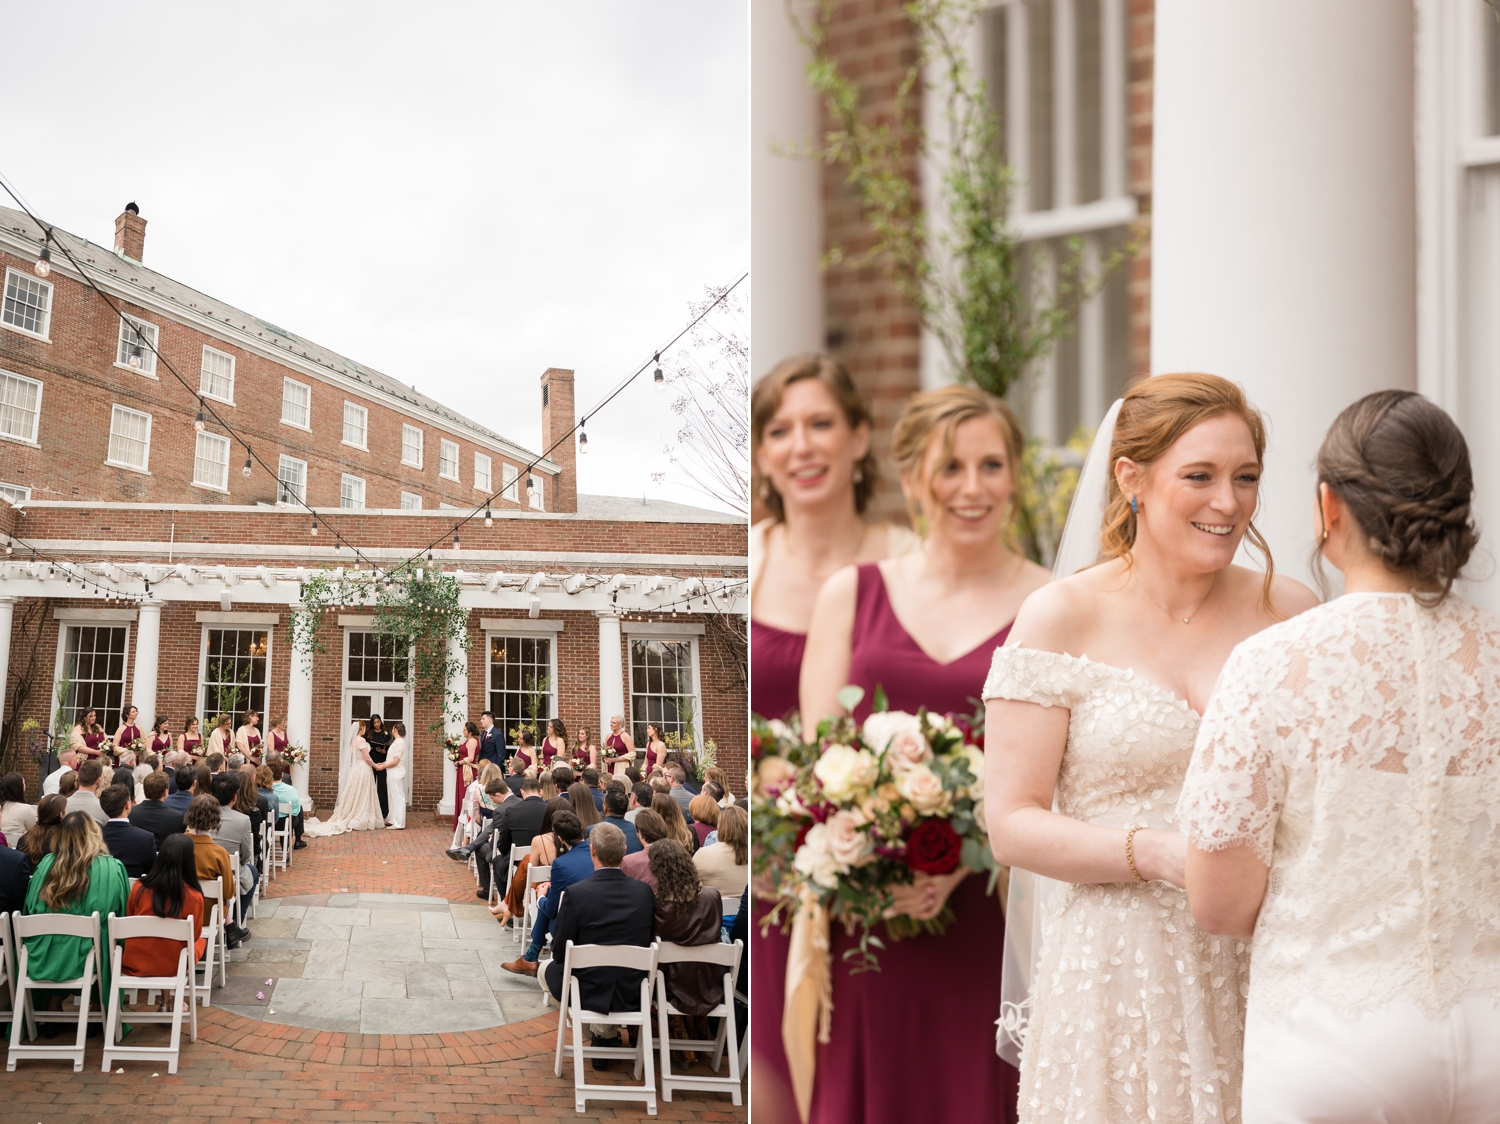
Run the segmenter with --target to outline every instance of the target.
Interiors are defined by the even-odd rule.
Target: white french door
[[[346,629],[341,725],[342,737],[347,738],[352,723],[379,714],[386,729],[394,722],[402,722],[406,729],[406,780],[404,786],[409,806],[415,773],[415,760],[410,748],[414,743],[412,697],[406,687],[399,663],[390,652],[382,649],[375,633]]]

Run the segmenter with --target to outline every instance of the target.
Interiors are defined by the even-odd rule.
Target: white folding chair
[[[725,943],[729,943],[728,936],[729,929],[739,913],[743,895],[737,896],[721,895],[722,918],[721,927],[722,938]]]
[[[14,939],[12,935],[9,913],[0,913],[0,1004],[4,1005],[0,1013],[0,1023],[9,1023],[15,1019],[24,1017],[23,1013],[18,1013],[15,1004],[15,984],[17,976],[17,965]],[[30,1037],[35,1038],[36,1028],[32,1027]]]
[[[655,971],[657,944],[645,948],[631,945],[576,945],[569,939],[565,949],[554,1073],[561,1077],[565,1039],[571,1026],[575,1100],[575,1110],[582,1115],[588,1100],[643,1100],[651,1117],[657,1114],[651,1021],[650,980]],[[594,1011],[583,1008],[579,981],[573,972],[598,967],[636,969],[647,973],[640,986],[639,1010]],[[641,1085],[589,1084],[585,1079],[585,1058],[634,1058],[634,1076],[640,1078],[644,1067],[644,1080]],[[634,1047],[599,1047],[583,1045],[585,1024],[602,1023],[638,1028]]]
[[[742,1098],[742,1076],[740,1070],[739,1044],[734,1007],[734,984],[743,950],[743,942],[737,941],[730,946],[719,942],[697,946],[682,946],[669,942],[661,943],[658,950],[656,971],[662,1089],[663,1100],[671,1102],[673,1089],[684,1089],[729,1092],[734,1106],[740,1105]],[[686,1014],[669,1001],[664,965],[674,963],[724,964],[723,996],[719,1004],[705,1014],[720,1019],[718,1032],[713,1040],[674,1039],[670,1037],[669,1016]],[[719,1072],[726,1046],[729,1054],[729,1074],[723,1077],[685,1076],[672,1074],[670,1056],[672,1051],[713,1051],[712,1069],[715,1074]]]
[[[279,871],[284,872],[289,868],[294,838],[291,817],[287,816],[280,821],[284,826],[269,831],[271,842],[271,853],[270,866],[273,872]]]
[[[521,861],[529,856],[530,850],[530,845],[512,844],[511,849],[506,880],[506,893],[508,893],[517,867]],[[519,929],[522,919],[516,915],[512,915],[511,922],[513,928]]]
[[[528,884],[523,900],[523,911],[522,926],[523,934],[530,932],[536,921],[539,903],[536,886],[551,881],[550,866],[528,866]]]
[[[151,916],[116,917],[112,912],[107,919],[107,933],[112,973],[112,983],[105,1029],[102,1072],[109,1073],[115,1059],[167,1060],[169,1075],[177,1072],[182,1024],[185,1012],[189,1018],[191,1039],[196,1042],[197,1022],[196,988],[194,970],[192,919],[162,918]],[[171,996],[171,1012],[130,1011],[130,1023],[167,1023],[171,1024],[170,1045],[150,1047],[120,1047],[121,1029],[120,997],[123,989],[145,991],[147,1005],[154,990]],[[151,977],[126,975],[122,968],[124,942],[133,938],[163,938],[183,942],[175,975]]]
[[[217,957],[219,973],[219,985],[223,987],[227,978],[226,966],[228,958],[227,937],[224,919],[223,891],[218,878],[205,878],[199,882],[206,906],[210,904],[210,918],[202,932],[208,939],[208,945],[203,960],[199,962],[195,970],[200,978],[195,985],[195,997],[205,1006],[211,1006],[211,991],[213,984],[214,965]]]
[[[90,1022],[103,1023],[105,1013],[91,1011],[91,1001],[99,991],[97,973],[101,964],[100,953],[99,916],[96,911],[88,916],[55,913],[12,917],[11,924],[19,949],[19,961],[14,1004],[18,1017],[12,1020],[7,1071],[13,1072],[20,1058],[72,1060],[74,1073],[82,1071],[87,1028]],[[89,940],[81,976],[65,981],[33,980],[28,976],[29,951],[24,942],[26,938],[47,935],[73,937]],[[71,1046],[51,1043],[39,1046],[22,1046],[20,1041],[22,1024],[28,1021],[34,1033],[41,1022],[68,1022],[77,1019],[76,1043]],[[79,992],[78,1012],[35,1010],[30,992],[38,988]]]

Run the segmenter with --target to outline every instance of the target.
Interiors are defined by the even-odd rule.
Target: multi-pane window
[[[403,427],[402,450],[402,463],[417,468],[422,468],[423,462],[424,431],[419,427],[404,423]]]
[[[423,501],[420,495],[404,491],[401,491],[401,510],[421,510]]]
[[[348,638],[347,678],[349,683],[392,684],[406,682],[405,660],[399,659],[394,639],[373,632],[349,631]]]
[[[154,375],[158,334],[157,326],[132,317],[122,316],[118,343],[117,360],[118,364],[148,375]]]
[[[646,723],[654,723],[664,736],[672,730],[684,735],[695,720],[696,693],[691,640],[680,641],[632,638],[630,644],[631,728],[637,745],[646,745]]]
[[[487,455],[475,452],[474,457],[474,487],[487,493],[492,489],[491,476],[491,458]]]
[[[367,449],[368,409],[353,403],[344,402],[343,443],[361,449]]]
[[[243,725],[245,712],[252,709],[265,716],[268,675],[268,630],[261,628],[209,628],[205,630],[200,697],[205,729],[213,726],[213,716],[226,713],[232,715],[232,729]]]
[[[518,501],[518,470],[515,466],[508,464],[502,464],[502,477],[504,484],[502,494],[503,498],[513,501]]]
[[[41,382],[0,370],[0,436],[36,443],[42,388]]]
[[[200,392],[205,396],[233,404],[235,360],[233,356],[205,345],[202,350],[202,362],[200,380]]]
[[[310,429],[310,407],[311,387],[289,378],[284,378],[281,421],[305,429]]]
[[[123,707],[126,666],[127,627],[122,625],[67,625],[63,664],[58,684],[58,703],[64,714],[65,731],[78,721],[87,710],[94,709],[101,725],[107,729],[112,725]]]
[[[348,474],[343,474],[341,478],[341,507],[348,509],[363,509],[365,505],[365,479]]]
[[[531,479],[533,485],[530,494],[530,507],[539,511],[544,510],[543,495],[543,483],[544,477],[535,474]]]
[[[31,495],[31,487],[0,482],[0,497],[4,498],[13,504],[18,504],[29,500]]]
[[[458,461],[459,457],[459,447],[457,443],[444,439],[440,440],[440,476],[448,479],[459,480],[459,475]]]
[[[198,432],[196,441],[193,484],[227,491],[230,443],[227,437],[205,432]]]
[[[3,304],[0,308],[0,322],[22,331],[45,338],[49,329],[52,285],[15,270],[7,270]]]
[[[555,685],[553,671],[553,639],[549,636],[510,636],[492,635],[490,639],[489,708],[509,743],[512,739],[512,732],[518,725],[531,724],[544,734],[546,721],[554,716]]]
[[[148,468],[150,437],[152,419],[150,415],[116,404],[112,410],[110,434],[107,458],[108,463],[144,471]]]
[[[306,503],[307,462],[282,454],[279,461],[278,474],[278,503]]]

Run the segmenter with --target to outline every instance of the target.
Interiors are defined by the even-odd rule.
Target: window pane
[[[115,404],[112,413],[108,460],[115,463],[141,469],[148,467],[150,416]]]
[[[200,393],[229,402],[233,401],[233,381],[234,361],[233,357],[209,347],[203,347],[200,386]]]
[[[551,683],[550,640],[527,636],[492,637],[490,648],[490,688],[488,708],[494,713],[496,725],[503,729],[508,742],[513,742],[515,730],[523,724],[533,726],[537,738],[544,734],[546,721],[555,716],[555,684]]]
[[[197,433],[194,467],[194,483],[220,489],[227,489],[230,441],[225,437],[205,432]]]
[[[45,336],[47,332],[50,304],[51,286],[15,271],[7,271],[6,286],[0,319],[5,323],[29,332]]]
[[[6,373],[0,375],[0,434],[30,441],[36,440],[41,382]]]
[[[112,733],[123,697],[126,626],[69,626],[66,633],[64,667],[65,673],[70,681],[66,696],[59,699],[69,724],[77,722],[90,706],[98,710],[100,724]]]

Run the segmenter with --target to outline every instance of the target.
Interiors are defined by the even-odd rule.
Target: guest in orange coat
[[[166,836],[158,850],[152,869],[131,889],[126,915],[191,919],[194,939],[193,962],[204,956],[207,939],[202,936],[203,901],[196,864],[196,849],[191,838],[183,833]],[[121,966],[126,974],[142,976],[171,976],[176,974],[182,943],[165,938],[128,938],[124,943]]]

